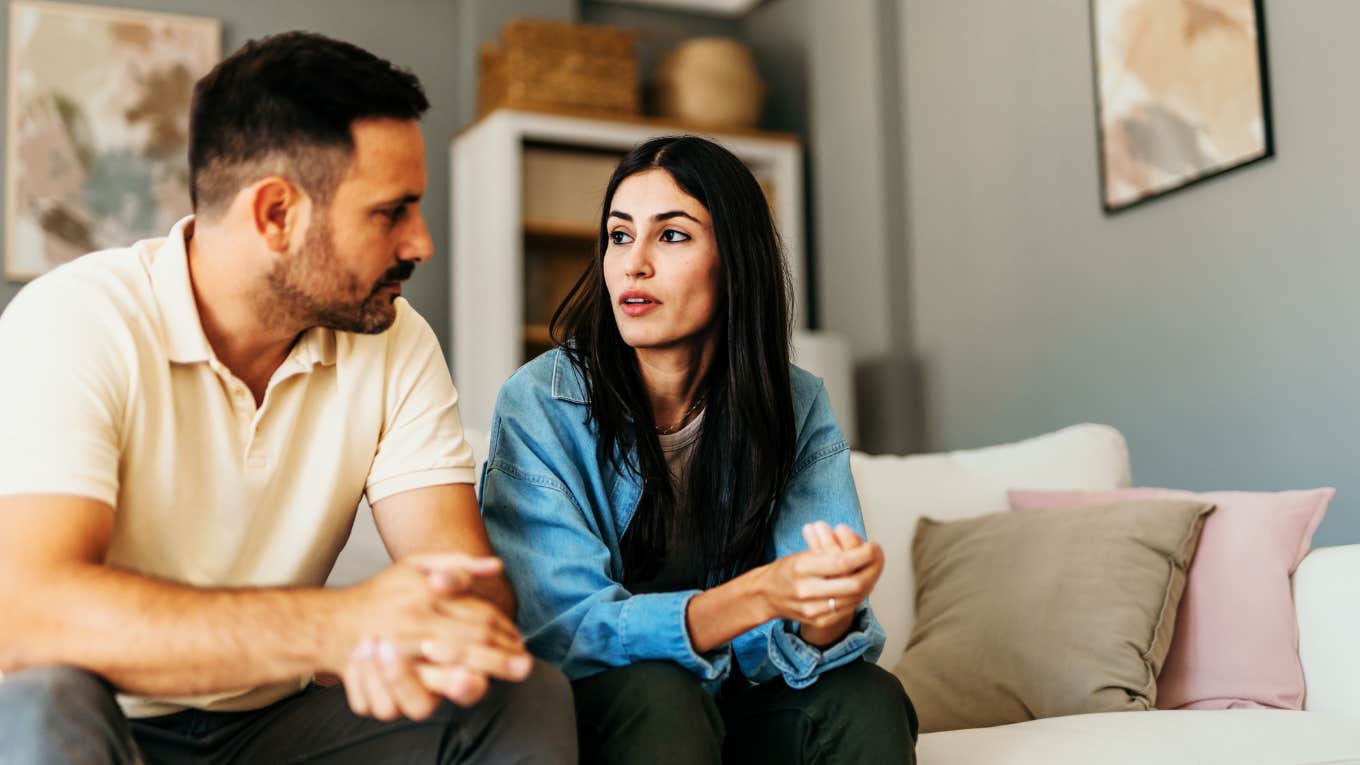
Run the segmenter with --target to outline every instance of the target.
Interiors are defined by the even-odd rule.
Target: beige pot
[[[753,129],[758,127],[765,89],[757,70],[751,48],[737,41],[718,37],[688,39],[659,61],[655,69],[656,107],[660,115],[688,125],[709,129]]]

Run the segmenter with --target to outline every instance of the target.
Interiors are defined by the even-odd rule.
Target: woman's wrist
[[[755,568],[735,579],[733,583],[740,583],[743,588],[742,602],[748,604],[752,610],[751,615],[758,625],[763,624],[779,616],[778,612],[774,605],[771,595],[770,579],[771,565],[767,564]]]

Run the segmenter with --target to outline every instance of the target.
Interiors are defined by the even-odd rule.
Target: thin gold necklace
[[[703,403],[703,398],[699,397],[694,400],[686,411],[675,425],[670,428],[655,427],[655,432],[660,435],[672,435],[681,430],[686,421]]]

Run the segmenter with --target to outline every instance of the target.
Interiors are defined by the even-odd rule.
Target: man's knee
[[[559,669],[536,658],[531,674],[521,682],[498,682],[474,710],[472,719],[482,721],[472,727],[481,729],[472,736],[478,743],[465,752],[475,761],[510,761],[528,763],[575,763],[577,759],[576,725],[570,684]],[[451,722],[449,733],[457,738],[473,731],[459,731],[460,726],[469,724],[467,720]]]
[[[45,666],[27,669],[7,676],[0,684],[0,706],[7,714],[0,714],[0,723],[11,714],[26,710],[28,715],[63,715],[79,710],[99,709],[117,711],[112,688],[100,677],[87,671],[67,666]]]
[[[506,709],[509,713],[533,720],[535,725],[560,726],[574,730],[574,721],[571,685],[561,671],[549,663],[535,658],[533,670],[525,680],[515,683],[500,683],[493,701]]]
[[[113,689],[103,680],[93,673],[67,666],[48,666],[28,669],[6,676],[0,684],[0,751],[23,753],[22,762],[118,762],[129,756],[132,745],[126,722],[116,703]]]

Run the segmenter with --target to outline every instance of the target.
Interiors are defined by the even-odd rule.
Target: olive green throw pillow
[[[897,671],[919,714],[922,732],[990,726],[1071,714],[1150,709],[1155,706],[1157,677],[1168,652],[1189,566],[1210,504],[1188,501],[1135,501],[1092,508],[1007,512],[949,523],[920,519],[913,544],[917,621]]]

